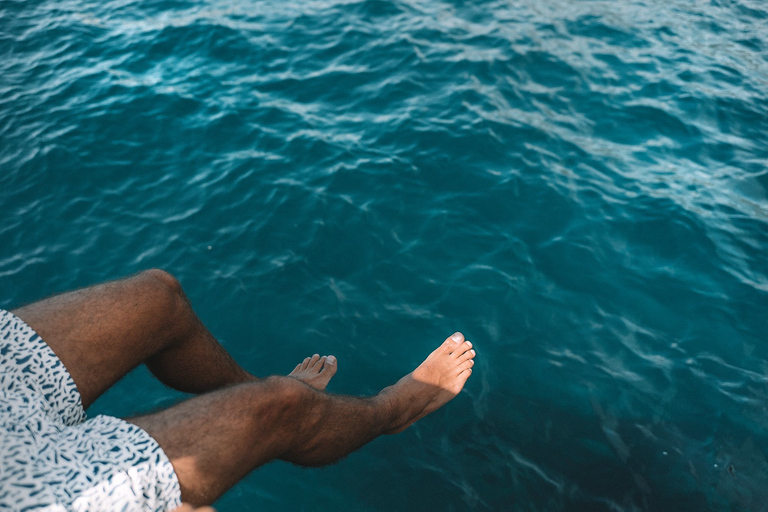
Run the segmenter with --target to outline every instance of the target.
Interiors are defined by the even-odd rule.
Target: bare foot
[[[384,433],[391,434],[401,432],[417,420],[431,413],[455,397],[461,390],[471,374],[475,353],[470,342],[465,340],[463,335],[458,331],[428,356],[426,360],[411,373],[402,378],[394,385],[383,390],[379,396],[390,401],[398,413],[391,429]]]
[[[318,390],[325,390],[329,382],[336,372],[338,368],[337,361],[333,355],[320,357],[317,353],[311,357],[307,358],[294,369],[288,376],[302,381]]]

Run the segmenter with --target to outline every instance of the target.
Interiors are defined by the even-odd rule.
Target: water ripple
[[[0,202],[5,217],[0,232],[0,307],[8,307],[152,266],[167,267],[181,279],[204,320],[246,366],[272,373],[271,361],[290,361],[321,350],[340,356],[339,392],[374,392],[411,369],[445,332],[465,331],[479,348],[478,366],[465,394],[405,437],[372,445],[340,465],[314,474],[268,465],[223,499],[219,509],[307,507],[301,496],[322,495],[311,507],[338,510],[413,510],[463,507],[475,510],[764,510],[768,381],[765,323],[768,231],[768,9],[759,1],[635,0],[624,3],[516,0],[449,1],[313,0],[306,2],[67,0],[0,3]],[[156,404],[167,404],[177,397],[140,373],[129,377]],[[133,415],[141,403],[119,386],[103,412]]]

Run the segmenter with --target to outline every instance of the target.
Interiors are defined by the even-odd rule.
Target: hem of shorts
[[[55,358],[61,362],[64,376],[76,394],[77,398],[77,402],[75,405],[79,410],[83,419],[87,418],[87,414],[83,406],[82,395],[67,366],[44,339],[32,326],[9,310],[0,309],[0,311],[4,311],[10,315],[28,328],[38,337],[41,344],[46,348],[43,349],[50,352]]]
[[[125,419],[106,415],[99,415],[102,416],[107,416],[110,418],[118,420],[135,429],[139,431],[145,435],[149,441],[155,445],[160,453],[171,469],[172,477],[175,485],[174,487],[176,494],[176,508],[182,504],[180,484],[176,473],[175,468],[162,447],[154,438],[154,437],[141,427]]]

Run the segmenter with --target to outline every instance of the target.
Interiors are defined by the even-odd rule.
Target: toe
[[[468,367],[468,369],[463,370],[458,376],[459,381],[466,381],[472,373],[472,369]]]
[[[308,357],[306,358],[305,358],[301,365],[301,370],[307,370],[305,369],[309,366],[310,360],[310,358]]]
[[[333,355],[329,355],[325,360],[325,363],[323,367],[322,373],[325,375],[333,376],[336,372],[338,368],[337,361]]]
[[[475,350],[471,349],[465,352],[458,357],[458,363],[462,363],[467,360],[470,360],[474,358],[476,354]]]
[[[457,347],[456,346],[452,352],[452,355],[459,357],[468,352],[469,352],[472,347],[473,346],[471,342],[467,341],[463,343]]]
[[[314,354],[311,358],[309,364],[308,363],[308,368],[312,368],[313,367],[317,364],[320,359],[320,355],[318,354]]]
[[[474,360],[470,359],[466,361],[465,361],[458,366],[458,372],[459,374],[465,370],[470,369],[474,366]]]
[[[460,332],[456,332],[451,336],[446,339],[442,346],[445,350],[449,353],[453,352],[464,340],[464,335]]]

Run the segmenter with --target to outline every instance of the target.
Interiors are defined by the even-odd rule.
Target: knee
[[[270,396],[254,416],[253,430],[263,433],[272,431],[273,437],[268,442],[275,447],[274,457],[302,466],[317,467],[333,463],[341,457],[337,453],[327,451],[328,437],[322,434],[335,428],[328,420],[329,403],[325,394],[295,379],[288,377],[271,377],[261,382]]]
[[[302,409],[304,405],[310,400],[314,390],[305,384],[291,377],[277,376],[272,376],[263,380],[264,390],[269,396],[272,403],[280,409],[287,410]]]
[[[158,269],[151,269],[143,272],[134,278],[137,280],[145,300],[152,302],[154,306],[169,313],[176,312],[180,312],[184,310],[187,302],[180,283],[174,276],[166,271]]]
[[[145,271],[140,274],[141,277],[144,277],[166,288],[170,292],[174,294],[181,295],[183,292],[180,282],[170,273],[161,269],[154,268]]]
[[[273,376],[256,383],[251,387],[254,409],[260,412],[254,418],[259,422],[263,422],[273,420],[281,424],[295,425],[305,421],[307,417],[312,418],[312,408],[316,401],[317,391],[305,384],[293,378],[278,376]]]

